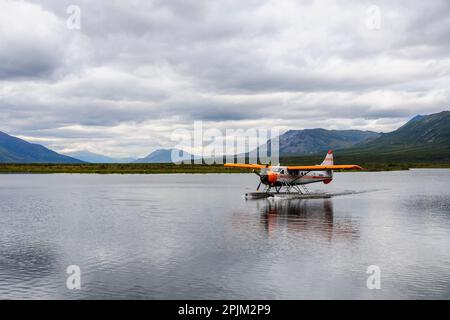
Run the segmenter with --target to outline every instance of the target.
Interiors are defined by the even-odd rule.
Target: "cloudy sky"
[[[170,133],[179,128],[191,129],[195,120],[203,120],[205,128],[299,128],[358,129],[382,131],[392,131],[414,114],[426,114],[449,109],[450,87],[450,2],[445,0],[415,1],[364,1],[262,0],[218,1],[182,0],[124,1],[60,0],[24,1],[0,0],[0,130],[47,146],[61,152],[87,150],[112,156],[144,156],[156,148],[174,146]],[[79,30],[71,10],[70,5],[78,6],[81,12]]]

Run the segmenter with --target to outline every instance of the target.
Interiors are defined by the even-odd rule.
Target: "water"
[[[176,299],[308,299],[316,298],[385,299],[450,298],[450,170],[413,170],[404,172],[352,173],[335,174],[335,180],[329,185],[311,185],[312,190],[332,192],[342,195],[327,199],[270,201],[266,199],[246,201],[241,195],[256,188],[257,178],[254,174],[242,175],[0,175],[0,299],[95,299],[99,298]],[[66,285],[66,267],[77,264],[81,269],[81,290],[67,290]],[[381,290],[369,290],[366,285],[368,265],[378,265],[381,271]]]

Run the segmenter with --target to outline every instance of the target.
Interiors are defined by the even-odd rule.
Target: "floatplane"
[[[254,173],[258,175],[260,180],[255,193],[247,193],[245,197],[263,197],[272,196],[275,194],[291,194],[303,196],[309,198],[318,197],[322,198],[328,196],[325,194],[314,194],[308,191],[306,184],[321,182],[328,185],[333,179],[333,170],[362,170],[363,168],[358,165],[351,164],[337,165],[334,164],[333,153],[330,149],[323,161],[320,165],[292,166],[284,166],[278,165],[274,166],[269,164],[253,164],[225,163],[224,166],[229,167],[252,169]],[[258,192],[262,184],[265,186],[263,192]],[[270,192],[273,187],[276,192]]]

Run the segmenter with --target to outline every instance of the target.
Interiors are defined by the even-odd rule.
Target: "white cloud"
[[[0,38],[1,42],[0,59],[0,79],[10,79],[21,80],[31,78],[51,78],[57,71],[68,72],[74,64],[81,64],[89,49],[84,40],[79,34],[71,34],[65,26],[65,21],[60,18],[53,13],[31,3],[22,1],[0,0]]]

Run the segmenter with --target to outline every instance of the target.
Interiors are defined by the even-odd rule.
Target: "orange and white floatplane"
[[[315,196],[311,194],[306,187],[307,184],[322,182],[326,184],[330,183],[333,179],[333,170],[362,170],[363,168],[358,165],[351,164],[347,165],[335,165],[331,149],[327,154],[324,160],[320,165],[290,166],[255,164],[249,164],[227,163],[223,166],[230,167],[251,169],[261,178],[257,189],[258,192],[262,184],[265,186],[263,193],[258,193],[246,194],[246,196],[251,195],[258,197],[266,195],[278,194],[282,193],[287,194],[293,194]],[[273,187],[276,192],[270,192]]]

